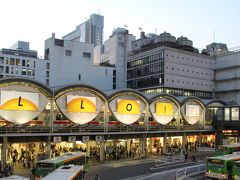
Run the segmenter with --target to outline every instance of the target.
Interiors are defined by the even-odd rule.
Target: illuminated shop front
[[[216,100],[209,101],[204,101],[196,97],[175,97],[169,94],[145,95],[138,91],[130,89],[118,90],[110,92],[103,92],[91,86],[78,84],[61,87],[58,89],[52,90],[47,87],[32,80],[13,78],[0,81],[0,125],[3,133],[7,132],[8,134],[15,133],[20,137],[24,133],[30,136],[43,137],[35,141],[37,146],[43,145],[44,152],[49,153],[52,144],[57,149],[64,147],[68,149],[86,149],[88,154],[93,147],[106,151],[114,147],[121,147],[128,151],[132,149],[139,149],[140,153],[146,150],[155,152],[159,146],[165,146],[175,144],[182,145],[188,142],[200,142],[203,144],[215,143],[216,136],[212,124],[216,122],[216,118],[223,117],[225,122],[236,122],[239,118],[239,107],[226,107],[224,102]],[[19,145],[13,143],[16,142],[28,144],[28,139],[16,141],[14,138],[4,137],[1,142],[9,145],[12,144],[16,149]],[[231,136],[228,142],[237,142],[236,136]],[[54,142],[55,136],[63,137],[59,142]],[[71,136],[77,137],[72,141],[65,140]],[[84,136],[92,137],[84,140]],[[41,152],[40,147],[35,148]]]

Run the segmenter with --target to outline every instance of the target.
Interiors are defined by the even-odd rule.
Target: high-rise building
[[[71,40],[83,42],[88,43],[90,43],[94,45],[94,47],[103,43],[103,35],[104,21],[104,17],[100,15],[96,14],[92,14],[89,19],[76,27],[76,30],[73,31],[62,37],[64,38],[61,39],[66,40]]]

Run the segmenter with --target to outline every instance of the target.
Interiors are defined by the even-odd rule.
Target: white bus
[[[84,176],[83,166],[76,165],[70,164],[69,165],[65,165],[60,167],[43,178],[42,180],[83,180]]]
[[[1,178],[0,179],[3,180],[30,180],[30,179],[25,177],[16,175],[12,175],[12,176]]]

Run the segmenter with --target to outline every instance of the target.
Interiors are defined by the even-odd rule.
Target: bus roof
[[[211,159],[224,160],[240,160],[240,153],[235,153],[233,154],[224,155],[220,156],[210,157],[207,159]]]
[[[70,159],[68,158],[73,158],[79,156],[85,156],[88,154],[81,152],[73,152],[69,153],[65,153],[64,155],[53,158],[48,159],[39,161],[36,163],[56,163],[64,161]]]
[[[226,147],[240,147],[240,143],[238,143],[236,144],[223,145],[219,145],[221,146]]]
[[[24,177],[16,175],[11,176],[2,178],[0,178],[0,179],[5,180],[29,180],[29,178]]]
[[[70,164],[68,165],[62,166],[57,169],[49,174],[42,179],[45,180],[68,180],[73,179],[82,169],[83,171],[83,166],[76,165]]]

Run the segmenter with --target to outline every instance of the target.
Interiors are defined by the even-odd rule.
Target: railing
[[[176,172],[176,180],[182,180],[188,177],[198,175],[204,173],[205,173],[206,169],[206,165],[204,164],[200,164],[202,165],[198,165],[185,168],[180,170]]]

